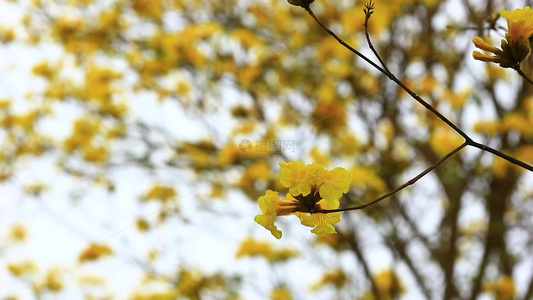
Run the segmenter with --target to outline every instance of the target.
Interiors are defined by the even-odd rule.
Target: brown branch
[[[396,230],[393,230],[394,236],[387,240],[387,244],[389,244],[391,250],[396,252],[402,261],[403,260],[413,275],[415,279],[420,287],[426,299],[431,299],[431,292],[427,286],[427,285],[422,274],[415,265],[415,264],[411,258],[408,254],[406,250],[407,245],[406,242],[399,237]]]
[[[521,167],[530,171],[533,171],[533,166],[519,160],[501,152],[495,149],[480,143],[470,140],[467,145],[480,149],[484,151],[489,152],[510,162]]]

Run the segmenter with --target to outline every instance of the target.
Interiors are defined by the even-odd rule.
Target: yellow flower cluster
[[[496,48],[479,37],[475,37],[472,41],[477,48],[491,53],[495,55],[484,54],[477,51],[472,52],[474,59],[489,62],[499,63],[501,67],[514,67],[520,64],[520,62],[528,58],[531,53],[531,47],[529,43],[529,39],[533,34],[533,12],[529,6],[522,9],[516,9],[512,11],[501,10],[501,16],[507,19],[508,27],[508,32],[505,37],[501,42],[501,49]]]
[[[314,228],[311,232],[320,235],[331,234],[336,232],[332,224],[340,222],[340,212],[328,213],[320,212],[324,210],[335,209],[339,207],[339,198],[348,191],[351,183],[351,173],[344,169],[339,167],[329,170],[316,163],[305,165],[299,161],[281,162],[280,182],[282,186],[289,189],[285,198],[280,199],[277,192],[268,190],[258,201],[262,214],[256,216],[254,220],[271,232],[278,240],[282,234],[274,223],[277,216],[293,214],[299,217],[302,224]]]

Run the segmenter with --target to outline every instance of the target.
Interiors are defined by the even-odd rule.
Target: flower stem
[[[524,78],[527,82],[533,85],[533,80],[526,75],[520,67],[521,66],[517,66],[517,67],[512,68],[515,69],[520,76]]]

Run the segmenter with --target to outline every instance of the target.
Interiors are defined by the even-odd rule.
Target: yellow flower
[[[319,164],[315,163],[311,163],[313,164],[308,164],[306,167],[308,175],[308,182],[312,185],[314,185],[319,186],[323,184],[325,179],[324,178],[326,171],[324,167]]]
[[[508,37],[507,37],[509,41],[521,41],[529,39],[533,32],[533,12],[529,6],[524,7],[526,8],[521,9],[517,9],[510,11],[501,10],[501,16],[507,19],[508,27]]]
[[[522,61],[528,58],[531,53],[531,48],[529,43],[529,39],[533,34],[533,12],[529,6],[522,9],[516,9],[512,11],[501,10],[501,16],[507,19],[508,27],[508,32],[505,37],[501,42],[501,50],[487,43],[477,36],[472,40],[476,47],[495,55],[489,55],[474,51],[473,54],[474,59],[489,62],[499,63],[501,67],[515,67]]]
[[[297,196],[301,194],[304,197],[310,194],[313,186],[318,186],[324,183],[325,168],[320,165],[315,163],[306,165],[299,161],[291,161],[289,162],[280,162],[281,169],[280,176],[280,181],[283,186],[289,189],[289,193],[293,196]]]
[[[307,196],[311,191],[311,184],[309,176],[308,169],[302,162],[298,161],[291,161],[289,162],[280,162],[281,169],[280,174],[280,181],[283,186],[289,189],[289,193],[294,196],[300,195]]]
[[[326,171],[324,175],[324,183],[321,185],[319,190],[320,194],[324,200],[331,201],[338,200],[343,194],[348,192],[351,183],[352,177],[350,172],[340,167],[337,167],[332,170]]]
[[[321,210],[339,208],[339,198],[348,191],[352,180],[350,172],[342,168],[338,167],[331,170],[325,170],[323,166],[315,163],[306,165],[299,161],[291,161],[289,162],[281,162],[280,181],[283,186],[290,189],[285,198],[280,199],[277,192],[268,190],[265,195],[259,198],[258,202],[263,214],[255,216],[254,220],[272,233],[275,237],[280,238],[281,233],[274,224],[275,218],[283,215],[296,214],[300,219],[303,225],[313,227],[312,232],[319,235],[335,233],[335,229],[331,224],[340,222],[340,216],[341,212],[333,213],[322,213]]]
[[[268,230],[271,231],[272,235],[278,239],[281,239],[282,233],[274,224],[277,215],[276,210],[275,202],[279,202],[280,200],[277,192],[272,191],[268,190],[265,195],[259,198],[258,201],[261,210],[263,214],[255,216],[254,221],[264,227]]]
[[[323,235],[336,233],[336,231],[332,224],[340,222],[340,216],[341,212],[337,212],[335,213],[297,213],[297,215],[300,219],[302,224],[309,227],[315,227],[310,231],[318,235]],[[334,209],[339,207],[339,201],[335,200],[333,201],[329,201],[321,200],[316,204],[322,209]]]

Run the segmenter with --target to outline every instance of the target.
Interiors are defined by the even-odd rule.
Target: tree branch
[[[409,88],[392,73],[381,67],[357,50],[346,43],[320,21],[313,12],[309,6],[303,7],[317,23],[322,28],[331,36],[337,40],[340,44],[371,65],[373,67],[385,75],[399,86],[405,91],[414,99],[422,105],[460,135],[466,140],[466,145],[475,147],[498,156],[514,164],[533,172],[533,166],[505,154],[497,150],[474,141],[461,129],[429,104]],[[378,54],[378,58],[381,62],[381,59]],[[521,71],[516,70],[520,73]]]
[[[393,190],[383,195],[372,201],[362,205],[352,207],[335,209],[329,210],[317,210],[316,213],[325,213],[340,212],[356,210],[363,209],[367,207],[371,206],[383,200],[409,186],[415,183],[442,163],[468,145],[467,142],[465,142],[459,146],[455,149],[439,160],[410,180]]]

